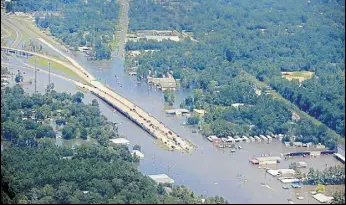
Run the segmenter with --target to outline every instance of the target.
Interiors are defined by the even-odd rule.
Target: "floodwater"
[[[297,202],[295,194],[291,189],[287,190],[282,189],[282,183],[273,177],[265,174],[265,170],[252,165],[248,161],[254,156],[259,156],[263,154],[271,154],[271,156],[278,156],[282,153],[291,152],[298,150],[306,150],[306,148],[288,148],[274,138],[271,144],[263,143],[240,143],[243,148],[232,154],[229,149],[217,149],[205,138],[197,133],[192,133],[192,129],[182,124],[187,120],[183,117],[177,117],[167,116],[164,112],[163,94],[144,84],[137,85],[135,78],[127,76],[124,72],[122,60],[115,58],[109,62],[93,62],[85,60],[83,56],[74,57],[97,78],[101,81],[110,86],[117,92],[146,110],[173,130],[179,135],[195,144],[199,148],[190,154],[166,151],[154,144],[154,139],[148,134],[126,118],[98,99],[101,111],[109,120],[121,123],[118,134],[126,136],[131,142],[131,146],[139,144],[146,158],[140,162],[139,170],[144,174],[158,174],[165,173],[175,180],[176,184],[187,186],[198,194],[213,196],[218,195],[223,197],[231,203],[288,203],[287,199],[291,199]],[[305,172],[311,167],[322,169],[328,166],[340,163],[331,156],[321,156],[316,158],[309,158],[295,157],[276,165],[270,168],[288,168],[289,163],[295,161],[304,161],[308,163],[308,167]],[[69,92],[74,93],[78,91],[72,83],[52,75],[51,80],[55,85],[55,89],[59,92]],[[37,90],[43,93],[48,83],[47,73],[37,72],[38,79]],[[177,107],[184,98],[189,95],[189,92],[179,91],[176,95],[176,102],[174,106]],[[90,103],[95,97],[89,93],[85,93],[84,103]],[[25,90],[33,92],[34,84],[24,85]],[[33,70],[26,70],[26,78],[33,78]],[[300,203],[317,203],[314,199],[298,201]],[[263,187],[260,183],[266,183],[269,187]]]

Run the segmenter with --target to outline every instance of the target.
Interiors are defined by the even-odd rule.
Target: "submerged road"
[[[88,90],[102,99],[112,106],[155,138],[159,139],[166,146],[171,150],[177,150],[190,151],[193,149],[192,145],[183,139],[174,132],[168,128],[161,122],[144,110],[133,103],[129,100],[123,97],[116,93],[111,89],[101,83],[77,62],[56,49],[62,55],[71,63],[67,63],[45,55],[33,52],[17,49],[6,47],[2,47],[2,51],[10,51],[18,53],[23,53],[35,55],[57,63],[62,65],[75,72],[79,77],[87,82],[87,85],[80,82],[74,81],[77,86],[84,88]],[[44,41],[43,42],[55,49],[52,45]]]
[[[128,29],[128,25],[129,21],[128,19],[129,1],[127,0],[121,0],[120,2],[121,6],[120,21],[119,19],[120,25],[120,29],[121,27],[120,34],[120,39],[118,49],[118,57],[122,59],[126,58],[125,57],[125,53],[124,53],[126,41],[126,36]]]

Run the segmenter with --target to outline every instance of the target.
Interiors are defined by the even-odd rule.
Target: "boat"
[[[231,149],[231,152],[235,152],[236,150],[235,149]]]
[[[238,149],[242,149],[242,145],[241,147],[239,144]]]
[[[289,187],[285,185],[283,185],[282,188],[285,189],[289,189]]]

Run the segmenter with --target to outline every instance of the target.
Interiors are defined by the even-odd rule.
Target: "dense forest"
[[[316,170],[312,168],[311,167],[306,177],[307,178],[305,182],[303,183],[310,185],[315,185],[319,184],[328,185],[341,185],[345,183],[345,167],[343,166],[339,166],[335,165],[337,166],[331,166],[322,171]]]
[[[150,0],[145,3],[135,0],[130,3],[130,29],[134,30],[147,29],[163,29],[193,32],[194,37],[198,42],[192,41],[187,39],[179,43],[157,42],[139,42],[136,47],[133,42],[127,46],[127,50],[141,50],[155,48],[161,51],[152,53],[144,53],[134,59],[140,65],[137,72],[139,80],[144,78],[151,70],[159,74],[173,72],[175,78],[181,79],[182,88],[192,87],[201,91],[203,96],[196,107],[222,107],[217,109],[209,109],[206,118],[212,116],[213,121],[220,120],[219,126],[224,125],[220,130],[227,130],[232,125],[241,125],[236,127],[241,130],[249,130],[245,127],[254,126],[254,130],[260,130],[266,126],[261,122],[268,122],[268,131],[275,132],[293,130],[300,140],[306,141],[323,142],[331,147],[335,142],[335,135],[328,131],[327,126],[344,137],[345,133],[345,102],[344,25],[344,1],[302,1],[298,0],[280,1],[261,0],[253,4],[251,0],[240,1],[226,0],[206,1],[189,0],[183,1],[159,1],[165,3],[156,3]],[[270,110],[271,98],[255,97],[253,90],[260,90],[264,93],[269,94],[271,88],[304,111],[324,124],[314,123],[300,116],[302,120],[298,121],[292,129],[288,129],[288,112],[281,108]],[[289,81],[282,77],[282,72],[309,71],[314,73],[312,80],[306,80],[301,83],[295,80]],[[243,103],[264,108],[251,116],[247,113],[252,113],[251,107],[244,108],[239,111],[232,110],[230,103]],[[206,124],[210,129],[215,131],[212,125]],[[187,100],[191,104],[193,97]],[[159,16],[156,11],[161,11]],[[257,81],[248,76],[253,76]],[[238,82],[244,82],[238,86]]]
[[[53,89],[55,85],[51,84],[47,89],[46,94],[34,94],[30,96],[26,95],[21,87],[15,86],[12,88],[7,87],[4,92],[4,97],[1,101],[1,113],[2,131],[1,135],[3,139],[10,141],[17,146],[34,146],[37,144],[36,140],[44,137],[55,138],[58,133],[65,139],[79,138],[83,139],[92,138],[96,139],[101,145],[107,145],[109,139],[117,136],[117,132],[112,123],[108,121],[104,116],[100,114],[97,101],[94,99],[91,105],[86,105],[82,103],[83,93],[79,92],[73,95],[65,93],[58,93]]]
[[[99,114],[97,101],[93,100],[91,105],[85,105],[82,101],[83,96],[79,92],[74,95],[54,91],[51,84],[44,95],[38,94],[26,95],[20,86],[8,87],[1,96],[1,138],[3,147],[1,153],[1,203],[59,203],[63,204],[78,203],[86,204],[93,203],[134,204],[142,203],[146,204],[171,203],[195,204],[201,202],[203,196],[197,196],[184,186],[176,186],[161,184],[157,185],[154,181],[140,173],[136,168],[139,159],[131,157],[127,146],[108,146],[103,139],[108,139],[110,130],[108,126],[112,124]],[[75,137],[84,137],[89,136],[97,138],[99,143],[80,146],[73,148],[65,146],[55,146],[52,142],[39,139],[46,138],[55,138],[56,134],[52,125],[45,119],[57,119],[56,122],[64,127],[62,133],[69,125],[70,127],[63,136],[66,140]],[[222,197],[210,197],[205,199],[206,203],[217,204],[228,203]]]
[[[20,0],[18,1],[13,1],[6,6],[8,12],[16,11],[29,12],[36,12],[36,24],[43,29],[48,29],[55,36],[60,39],[65,43],[76,49],[80,46],[85,46],[92,47],[92,54],[94,58],[99,60],[111,58],[111,52],[114,47],[115,37],[114,37],[117,26],[120,11],[118,3],[114,0],[109,1],[97,0],[90,0],[86,1],[76,0],[63,0],[42,1],[28,0]]]

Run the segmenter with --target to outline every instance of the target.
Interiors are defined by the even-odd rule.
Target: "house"
[[[268,140],[264,135],[260,135],[260,138],[264,140],[264,141]]]
[[[117,138],[113,139],[111,139],[109,140],[115,144],[122,145],[129,145],[130,143],[127,139],[123,138]]]
[[[159,86],[157,87],[163,91],[165,91],[167,89],[173,89],[173,91],[176,87],[177,86],[176,81],[175,79],[171,77],[169,78],[156,78],[148,77],[148,83],[151,83],[157,86]]]
[[[235,143],[235,140],[230,136],[228,136],[225,141],[227,142],[234,143]]]
[[[147,175],[157,183],[159,184],[160,183],[166,183],[173,184],[175,181],[171,178],[165,174],[160,174],[156,175]]]
[[[246,104],[242,103],[233,103],[231,106],[235,108],[240,108],[238,107],[243,106]]]
[[[261,138],[257,136],[254,136],[254,139],[259,142],[261,142]]]
[[[250,142],[250,139],[248,137],[244,136],[242,136],[242,139],[246,142]]]
[[[178,115],[185,114],[189,113],[189,110],[185,109],[172,109],[164,111],[168,114],[173,114]]]
[[[324,195],[325,194],[320,193],[316,193],[318,194],[313,195],[313,199],[314,198],[321,203],[327,203],[329,204],[333,199],[333,197],[329,197]]]

